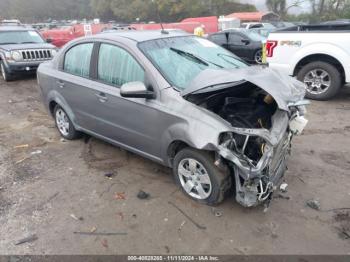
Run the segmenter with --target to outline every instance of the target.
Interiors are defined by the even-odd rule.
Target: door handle
[[[99,93],[94,95],[96,95],[96,96],[99,100],[99,101],[103,103],[107,101],[108,99],[104,93]]]
[[[57,81],[58,87],[63,88],[65,87],[65,83],[63,81],[59,80]]]

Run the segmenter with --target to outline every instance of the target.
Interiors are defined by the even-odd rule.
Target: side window
[[[243,39],[244,38],[240,35],[234,33],[230,33],[229,36],[229,42],[230,44],[239,45],[243,45],[242,41]]]
[[[131,82],[139,81],[144,82],[145,74],[144,70],[136,61],[133,56],[123,49],[113,45],[107,44],[101,44],[99,52],[98,67],[98,79],[102,81],[119,87],[126,83]]]
[[[68,73],[76,75],[83,77],[89,77],[90,71],[90,64],[93,47],[93,43],[87,43],[85,44],[80,44],[73,47],[66,52],[64,62],[64,66],[63,70]]]
[[[227,44],[226,34],[224,33],[220,33],[222,34],[215,34],[211,36],[211,40],[217,44],[220,45]]]
[[[261,28],[264,26],[261,24],[254,24],[256,25],[252,25],[250,28],[250,29],[257,28]]]

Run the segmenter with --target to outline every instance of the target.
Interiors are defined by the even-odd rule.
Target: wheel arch
[[[54,100],[53,100],[49,102],[49,111],[52,117],[54,117],[54,110],[57,104],[58,106],[58,103]]]
[[[47,108],[52,116],[53,118],[54,116],[54,110],[57,104],[58,105],[67,113],[67,114],[74,126],[78,131],[79,127],[76,123],[76,118],[74,113],[73,112],[73,111],[65,100],[57,91],[53,90],[53,91],[49,93],[47,97],[46,104]]]
[[[315,62],[325,62],[330,64],[334,66],[338,69],[341,74],[343,84],[344,83],[345,83],[346,76],[344,67],[343,66],[339,60],[330,55],[329,55],[318,53],[319,54],[315,54],[309,55],[300,60],[296,65],[293,72],[293,76],[296,76],[304,66],[310,63]]]
[[[255,54],[259,51],[263,51],[263,48],[261,47],[259,47],[254,50],[254,54]]]
[[[168,164],[171,168],[173,166],[173,162],[176,155],[179,152],[183,149],[186,148],[192,148],[190,145],[182,140],[173,140],[169,145],[167,149],[167,152]]]

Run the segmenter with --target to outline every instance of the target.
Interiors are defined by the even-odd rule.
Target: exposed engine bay
[[[224,91],[220,91],[198,95],[193,102],[217,114],[232,124],[232,126],[239,128],[271,128],[271,118],[277,109],[277,105],[273,98],[264,91],[251,83],[244,83],[244,84],[230,88]]]
[[[229,88],[224,91],[216,91],[197,95],[192,98],[192,102],[213,112],[229,122],[234,128],[263,129],[270,129],[272,126],[272,117],[275,113],[278,107],[272,96],[268,94],[263,90],[253,84],[247,82],[233,88]],[[251,137],[251,139],[247,140],[245,135],[233,134],[233,138],[229,147],[234,150],[239,151],[241,150],[247,157],[257,163],[261,157],[264,151],[265,143],[261,137]]]
[[[290,105],[289,111],[281,110],[273,97],[262,89],[250,82],[242,81],[242,82],[229,85],[219,88],[215,88],[211,91],[199,92],[188,97],[189,101],[210,111],[218,115],[232,125],[233,132],[222,134],[219,139],[219,159],[221,163],[229,166],[234,176],[237,202],[247,207],[254,206],[271,199],[272,193],[277,187],[281,181],[287,167],[286,161],[290,151],[292,136],[298,132],[290,129],[290,120],[302,117],[304,111],[304,105]]]

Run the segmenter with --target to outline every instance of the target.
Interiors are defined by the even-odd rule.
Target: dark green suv
[[[41,62],[51,60],[57,51],[56,47],[46,42],[36,30],[32,28],[24,26],[0,26],[0,68],[2,77],[6,81],[11,81],[18,75],[31,73],[35,73]]]

